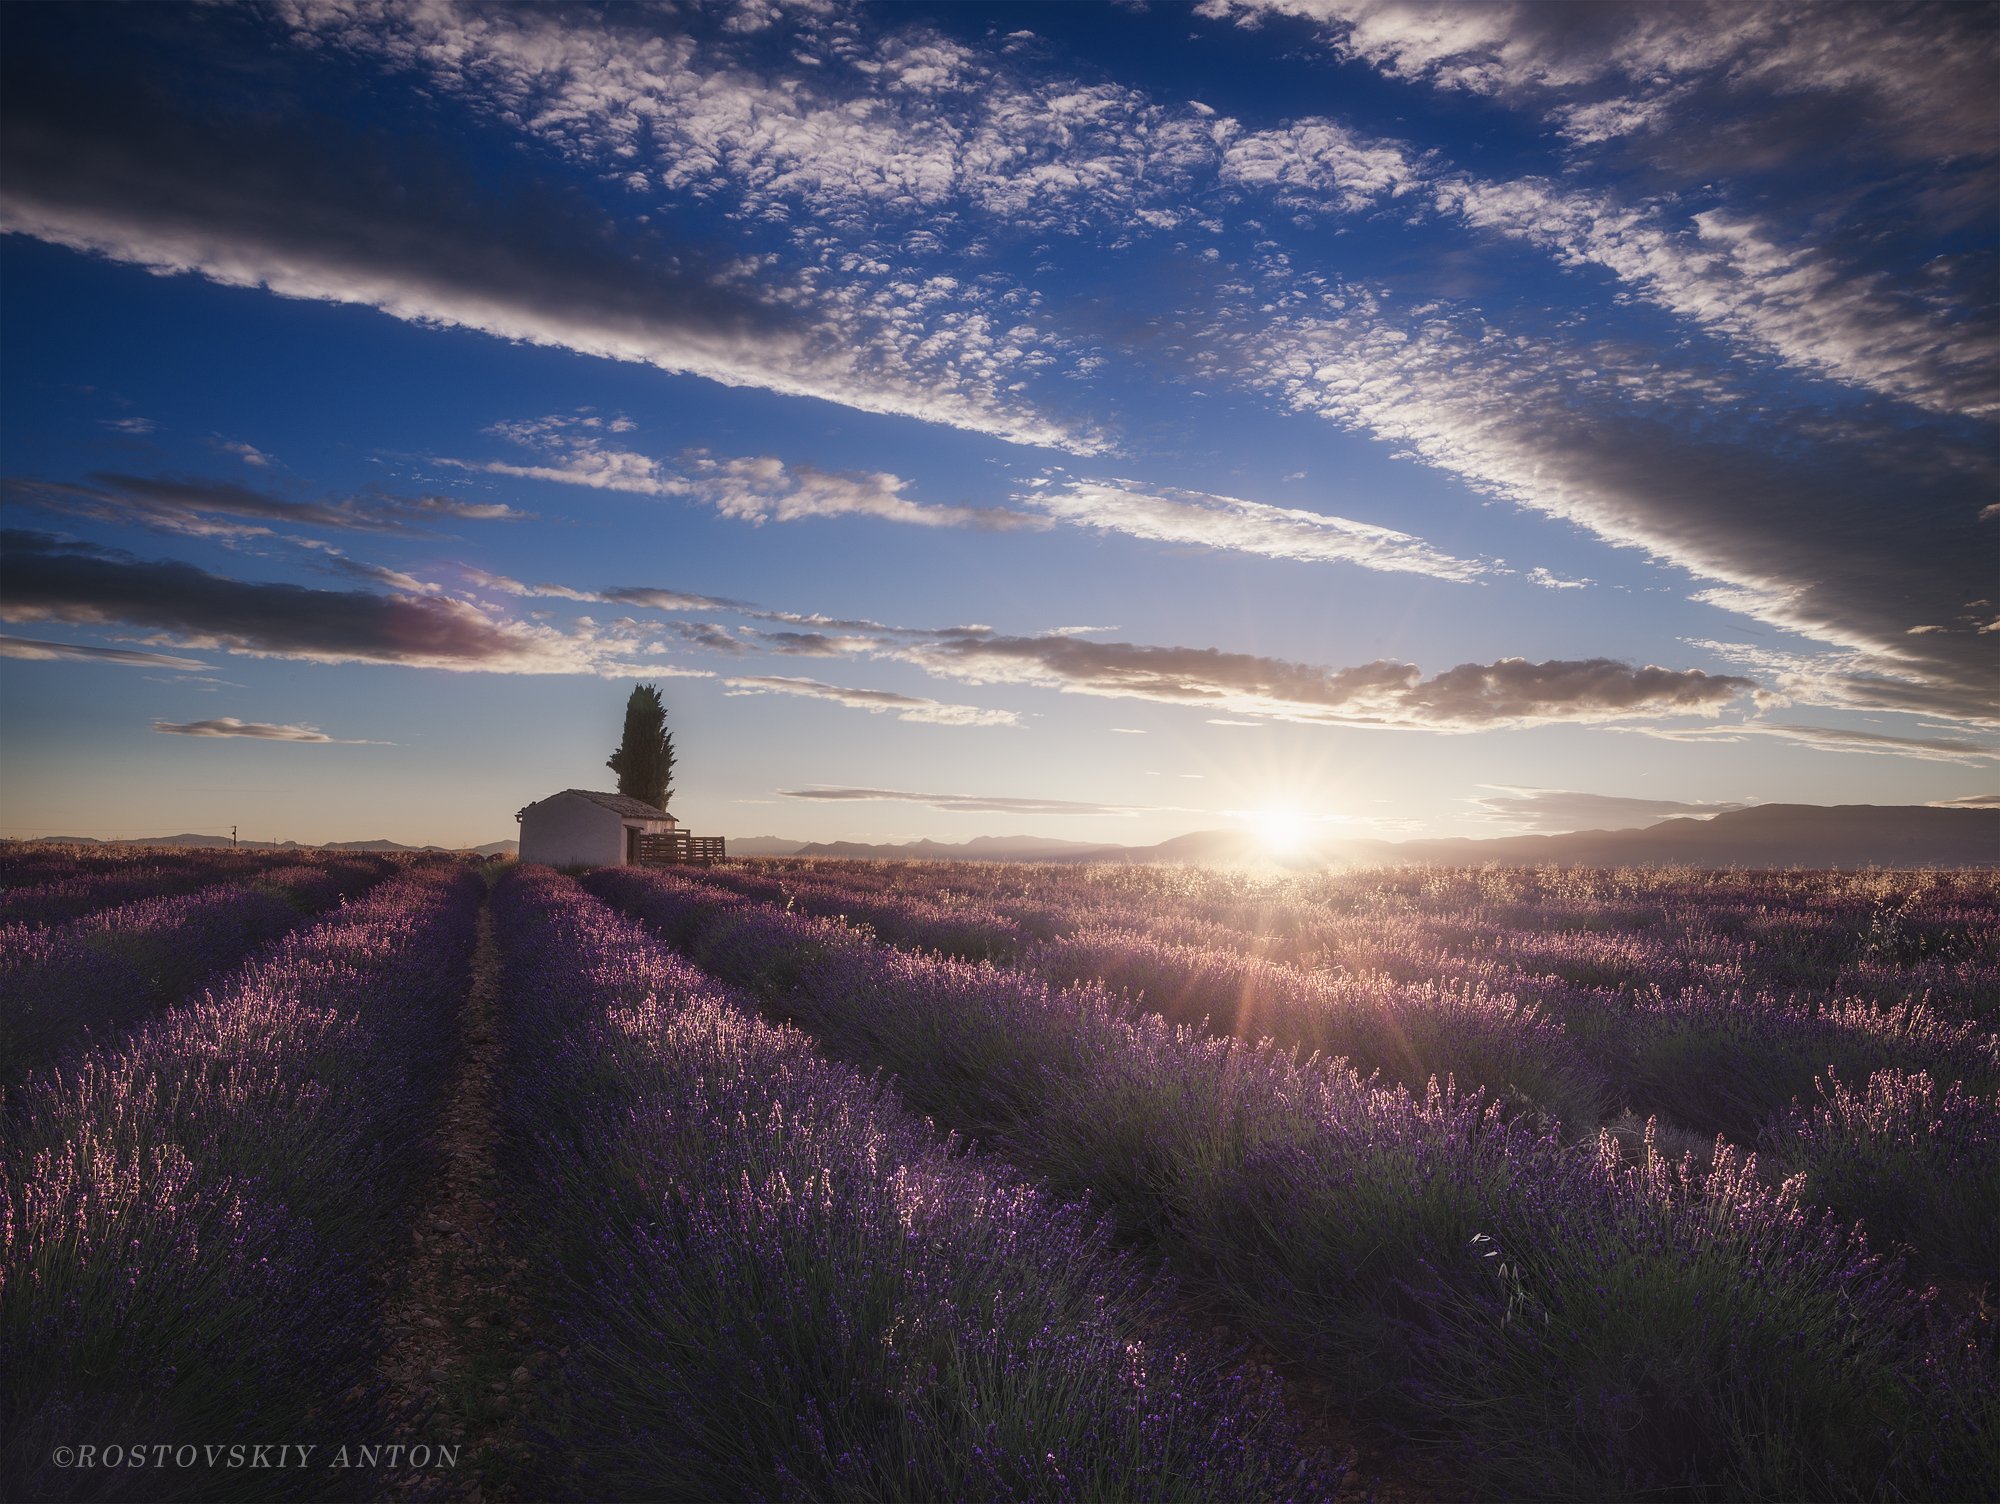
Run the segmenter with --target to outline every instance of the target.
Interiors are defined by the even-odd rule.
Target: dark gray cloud
[[[835,657],[846,656],[867,646],[867,641],[848,637],[838,637],[823,633],[807,633],[787,630],[772,632],[765,631],[756,633],[758,643],[769,650],[790,656],[813,657]]]
[[[896,649],[896,653],[939,674],[975,682],[1028,682],[1075,693],[1160,700],[1298,720],[1452,730],[1558,721],[1585,721],[1716,713],[1758,687],[1748,678],[1595,659],[1531,662],[1515,658],[1487,664],[1463,664],[1426,679],[1415,665],[1388,661],[1332,669],[1215,649],[1095,642],[1068,636],[1011,637],[941,633],[935,642]]]
[[[1646,550],[1716,584],[1694,597],[1861,655],[1826,691],[1850,706],[1990,718],[2000,684],[1994,668],[1995,530],[1980,511],[2000,483],[2000,469],[1985,430],[1965,422],[1917,419],[1884,403],[1818,411],[1755,401],[1722,370],[1669,366],[1640,352],[1508,335],[1475,321],[1437,316],[1409,324],[1359,293],[1342,316],[1281,325],[1247,313],[1253,334],[1215,333],[1214,348],[1238,348],[1245,378],[1281,394],[1290,405],[1394,444],[1485,492],[1589,528],[1612,543]]]
[[[602,591],[582,593],[561,591],[560,587],[538,586],[523,590],[524,594],[561,593],[573,599],[585,599],[670,612],[719,611],[745,615],[763,614],[756,607],[729,599],[647,587],[614,587]]]
[[[330,552],[314,566],[323,572],[364,580],[373,584],[383,585],[398,592],[415,595],[436,594],[438,588],[401,571]]]
[[[94,662],[117,665],[192,670],[208,668],[209,664],[200,660],[148,651],[112,648],[93,645],[54,642],[0,634],[0,656],[32,661],[69,661]]]
[[[267,526],[241,526],[221,519],[246,519],[251,523],[394,534],[432,533],[435,521],[527,521],[533,515],[501,504],[469,503],[432,495],[411,498],[374,494],[328,501],[293,498],[230,481],[196,477],[146,476],[113,472],[93,472],[85,482],[57,482],[15,477],[0,481],[0,501],[117,524],[136,523],[187,536],[267,535]]]
[[[175,561],[151,561],[39,533],[11,529],[0,536],[5,555],[4,599],[0,599],[0,619],[122,625],[159,631],[182,645],[321,662],[373,662],[468,671],[523,673],[594,673],[612,671],[633,644],[610,637],[571,633],[497,619],[467,602],[442,597],[312,589],[285,583],[239,581]],[[646,672],[674,672],[662,665]]]
[[[1331,668],[1215,649],[1092,641],[1068,632],[1006,637],[985,626],[909,628],[862,620],[839,620],[676,591],[633,586],[586,592],[557,585],[530,586],[482,574],[482,582],[513,594],[624,604],[669,611],[720,610],[755,620],[795,625],[745,634],[757,647],[791,656],[825,658],[885,656],[912,662],[935,674],[972,683],[1019,682],[1075,693],[1149,699],[1294,720],[1452,730],[1561,721],[1596,721],[1715,714],[1760,687],[1749,677],[1630,664],[1602,658],[1532,662],[1517,658],[1454,667],[1427,679],[1415,665],[1389,661]]]
[[[274,98],[263,113],[220,114],[221,89],[195,107],[167,98],[151,75],[104,66],[87,78],[67,73],[51,53],[23,45],[0,77],[0,124],[8,143],[6,179],[0,181],[0,228],[123,262],[293,297],[371,307],[403,320],[467,328],[515,340],[971,429],[1026,443],[1074,445],[1069,431],[1036,415],[997,377],[962,381],[948,358],[917,371],[898,323],[902,307],[867,308],[795,282],[776,286],[770,267],[744,265],[656,228],[615,223],[584,192],[536,185],[502,198],[473,187],[489,177],[475,163],[446,159],[414,137],[361,137],[335,119],[304,121]]]
[[[1577,143],[1589,145],[1627,135],[1728,133],[1747,102],[1768,116],[1772,105],[1797,100],[1836,133],[1836,143],[1852,137],[1868,154],[1888,150],[1926,161],[1993,153],[1993,80],[2000,71],[2000,39],[1986,7],[1942,3],[1800,4],[1782,0],[1649,0],[1496,0],[1473,6],[1457,0],[1201,0],[1201,14],[1250,22],[1268,14],[1315,22],[1334,49],[1397,77],[1541,108]],[[1741,144],[1754,150],[1761,144],[1746,134]]]
[[[750,602],[657,587],[623,586],[586,590],[550,583],[531,584],[469,568],[465,576],[476,584],[511,595],[619,605],[675,613],[699,611],[732,614],[752,620],[786,624],[788,630],[755,634],[778,650],[816,656],[823,648],[837,652],[852,651],[875,639],[928,638],[939,635],[935,630],[906,628],[864,619],[839,619],[817,614],[770,609]],[[988,629],[976,627],[948,629],[957,634],[977,633]]]
[[[747,651],[743,642],[719,624],[704,622],[675,623],[676,634],[693,645],[732,655],[741,655]]]
[[[1472,797],[1469,802],[1487,815],[1538,832],[1562,832],[1580,829],[1623,829],[1645,826],[1673,817],[1705,817],[1746,807],[1743,803],[1711,801],[1686,801],[1532,788],[1489,786],[1489,791]]]

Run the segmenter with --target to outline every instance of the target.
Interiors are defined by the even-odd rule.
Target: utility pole
[[[238,844],[237,837],[237,826],[233,824],[231,831],[231,846],[232,850],[236,849]]]

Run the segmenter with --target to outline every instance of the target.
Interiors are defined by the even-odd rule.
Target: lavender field
[[[63,856],[31,850],[0,858],[0,1017],[8,1050],[0,1167],[0,1386],[6,1498],[884,1499],[1975,1498],[2000,1494],[2000,1395],[1991,1310],[2000,1264],[2000,888],[1973,874],[1393,869],[1285,876],[1197,868],[762,861],[711,870],[553,869],[398,856]]]

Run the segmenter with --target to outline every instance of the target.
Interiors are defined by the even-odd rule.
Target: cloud
[[[944,703],[888,691],[846,688],[810,679],[780,676],[742,676],[723,680],[729,694],[782,693],[826,700],[849,707],[875,712],[894,711],[902,722],[966,727],[1019,726],[1021,721],[1015,712]]]
[[[988,309],[944,307],[925,329],[906,325],[912,292],[887,283],[870,298],[856,279],[840,292],[667,238],[657,228],[616,225],[583,194],[538,189],[502,201],[468,188],[483,176],[467,166],[352,136],[331,122],[289,123],[198,114],[166,104],[146,79],[104,77],[92,83],[25,61],[8,72],[3,106],[10,167],[0,190],[0,229],[163,273],[193,273],[227,286],[261,288],[282,296],[364,306],[425,326],[448,326],[881,413],[903,415],[1030,444],[1094,451],[1098,443],[1036,413],[1013,389],[1021,379]],[[959,288],[936,289],[934,298],[951,304]],[[556,40],[561,29],[535,28],[543,40]]]
[[[2000,793],[1983,793],[1954,798],[1929,801],[1929,807],[1979,809],[2000,808]]]
[[[587,591],[550,583],[531,584],[467,566],[460,570],[466,581],[476,587],[520,598],[552,598],[580,602],[605,603],[608,599],[606,593]],[[681,595],[676,592],[652,592],[671,604],[658,603],[657,608],[664,610],[696,610],[731,609],[731,603],[708,597]]]
[[[1856,711],[1886,710],[1952,720],[1973,728],[2000,726],[2000,710],[1990,696],[1982,698],[1974,685],[1928,680],[1901,670],[1902,666],[1856,649],[1797,653],[1770,646],[1691,638],[1687,643],[1759,676],[1765,687],[1763,698],[1770,706],[1801,705]],[[1953,652],[1961,645],[1975,642],[1985,629],[1978,626],[1979,613],[1972,613],[1950,628],[1930,627],[1918,633],[1929,651]],[[1759,603],[1753,598],[1748,604],[1753,611]]]
[[[502,461],[476,462],[441,458],[440,463],[489,473],[648,496],[680,496],[690,490],[686,480],[658,460],[636,452],[609,446],[604,435],[628,433],[635,426],[628,420],[605,420],[586,413],[574,415],[553,415],[539,419],[505,421],[491,426],[487,431],[525,448],[542,451],[551,457],[545,462],[525,464]]]
[[[500,503],[472,502],[457,498],[427,494],[413,497],[381,498],[375,503],[393,512],[405,514],[417,519],[439,517],[457,521],[512,521],[534,520],[537,514]]]
[[[440,249],[377,291],[345,261],[294,295],[368,302],[400,316],[468,327],[1088,452],[1107,447],[1102,435],[1031,410],[1025,381],[1045,365],[1098,363],[1032,310],[1035,294],[896,260],[894,224],[940,249],[956,214],[1036,232],[1114,225],[1132,236],[1241,221],[1230,190],[1347,213],[1416,208],[1544,249],[1563,265],[1603,267],[1640,295],[1714,332],[1808,370],[1947,412],[2000,412],[2000,345],[1980,282],[1940,299],[1939,258],[1899,284],[1834,244],[1818,212],[1811,238],[1791,234],[1711,186],[1729,164],[1698,173],[1699,194],[1628,204],[1605,192],[1537,179],[1491,182],[1450,170],[1424,151],[1317,118],[1262,132],[1101,81],[1062,76],[915,24],[877,34],[849,19],[801,17],[785,57],[657,15],[297,0],[277,12],[308,48],[339,47],[421,73],[438,89],[644,195],[724,202],[741,222],[811,224],[751,276],[736,264],[592,223],[575,225],[592,265],[561,265],[567,246],[547,247],[547,281],[571,284],[571,298],[549,308],[511,284],[495,293]],[[1880,121],[1949,151],[1989,153],[1993,36],[1934,7],[1863,20],[1864,7],[1720,6],[1594,5],[1586,26],[1573,5],[1497,4],[1479,12],[1421,3],[1249,0],[1211,14],[1295,13],[1330,26],[1341,49],[1396,74],[1504,97],[1549,90],[1593,130],[1666,125],[1678,79],[1699,75],[1763,101],[1816,90],[1880,105]],[[592,307],[577,284],[644,301],[643,268],[672,260],[744,314],[748,330],[694,330]],[[497,472],[644,491],[646,457],[609,451]],[[1657,100],[1574,100],[1573,90],[1637,82],[1668,90]],[[233,242],[197,269],[240,282],[256,256]],[[57,225],[54,239],[106,249],[96,228]],[[552,237],[547,230],[515,252],[524,261]],[[676,318],[701,296],[678,286]],[[447,264],[463,286],[432,286]]]
[[[1881,709],[1916,708],[1897,686],[1975,719],[1991,712],[1990,646],[1973,633],[1910,638],[1908,626],[1953,619],[1964,601],[1991,591],[1990,542],[1978,534],[1976,499],[2000,482],[1993,456],[1959,429],[1776,408],[1732,415],[1721,378],[1611,345],[1537,339],[1434,311],[1400,317],[1368,291],[1342,287],[1327,314],[1273,319],[1249,313],[1204,335],[1218,362],[1300,410],[1381,439],[1484,492],[1581,525],[1615,544],[1637,548],[1720,584],[1701,600],[1867,656]]]
[[[974,683],[1029,683],[1073,693],[1196,705],[1243,715],[1335,724],[1452,730],[1716,713],[1757,687],[1749,679],[1598,659],[1533,663],[1518,658],[1458,666],[1426,679],[1414,665],[1383,661],[1339,669],[1211,649],[1094,642],[1067,636],[1012,637],[944,631],[933,640],[877,649],[938,674]]]
[[[1463,664],[1427,678],[1412,664],[1384,661],[1336,669],[1214,649],[1095,641],[1065,632],[1009,637],[986,627],[908,628],[861,620],[838,620],[640,586],[587,591],[480,576],[480,581],[507,593],[609,602],[673,611],[725,612],[808,630],[753,630],[750,640],[773,651],[813,657],[883,657],[912,663],[935,675],[969,683],[1022,683],[1073,693],[1191,705],[1236,717],[1252,716],[1332,724],[1457,731],[1561,722],[1588,723],[1693,715],[1713,716],[1759,688],[1748,678],[1595,659],[1540,662],[1507,657],[1490,664]],[[792,693],[854,694],[810,680],[744,680]]]
[[[1991,152],[1991,81],[2000,58],[1991,29],[1963,7],[1806,5],[1734,0],[1597,0],[1584,11],[1566,0],[1500,0],[1474,6],[1451,0],[1203,0],[1196,13],[1241,24],[1270,14],[1319,24],[1335,50],[1393,77],[1542,108],[1575,140],[1586,145],[1629,132],[1666,131],[1698,111],[1713,116],[1731,96],[1830,95],[1912,155],[1931,160]]]
[[[890,473],[832,473],[803,465],[788,465],[773,457],[719,459],[698,455],[690,463],[689,490],[723,515],[756,523],[851,515],[929,527],[969,527],[1003,530],[1036,525],[1034,519],[1004,509],[922,504],[902,495],[908,482]]]
[[[533,516],[505,505],[464,503],[437,496],[404,497],[376,494],[326,501],[297,500],[229,481],[95,471],[83,483],[14,478],[0,481],[0,498],[8,503],[115,524],[136,523],[169,533],[202,537],[272,536],[268,523],[389,534],[424,534],[432,520],[519,521]],[[247,524],[218,520],[228,518],[253,519]]]
[[[339,553],[331,553],[318,567],[329,573],[341,574],[385,586],[400,593],[423,596],[441,594],[441,587],[389,567],[352,559]]]
[[[611,12],[608,19],[524,8],[493,10],[446,1],[421,8],[334,0],[287,0],[280,12],[311,46],[334,44],[423,73],[437,85],[519,128],[653,191],[728,195],[747,219],[802,207],[813,221],[873,234],[895,219],[936,226],[955,208],[995,217],[1038,233],[1130,219],[1212,155],[1209,127],[1198,111],[1158,107],[1138,91],[1100,80],[1040,76],[1006,47],[987,52],[922,24],[871,35],[844,14],[824,25],[797,13],[784,52],[696,32],[667,16]]]
[[[1530,831],[1563,832],[1581,829],[1628,829],[1675,817],[1703,818],[1747,807],[1742,802],[1683,801],[1498,785],[1484,785],[1490,792],[1472,796],[1468,801],[1487,816],[1519,825]]]
[[[674,623],[674,632],[690,644],[722,653],[739,656],[748,651],[742,640],[732,634],[720,624],[704,622]]]
[[[460,572],[474,586],[517,597],[561,599],[581,603],[601,603],[672,613],[723,613],[812,631],[750,629],[753,640],[775,651],[806,656],[842,656],[866,651],[880,641],[934,636],[932,630],[895,627],[864,619],[835,619],[816,614],[776,610],[737,600],[656,587],[618,586],[589,591],[552,583],[531,584],[468,567]]]
[[[153,723],[154,732],[208,738],[244,738],[295,743],[357,745],[385,745],[385,743],[336,739],[314,728],[298,725],[245,722],[233,717],[221,717],[182,724],[158,720]]]
[[[1066,524],[1146,539],[1304,562],[1341,562],[1384,571],[1417,573],[1458,581],[1475,579],[1487,571],[1479,564],[1451,556],[1406,533],[1337,516],[1197,492],[1147,487],[1130,480],[1074,480],[1025,492],[1017,499]]]
[[[1362,138],[1332,121],[1308,120],[1278,130],[1234,135],[1221,160],[1221,179],[1270,192],[1285,207],[1350,215],[1393,205],[1531,246],[1566,268],[1599,267],[1640,297],[1716,335],[1810,372],[1941,412],[1986,415],[2000,413],[2000,332],[1978,294],[1949,299],[1934,274],[1903,282],[1827,245],[1823,227],[1810,240],[1793,237],[1764,215],[1708,195],[1694,213],[1675,197],[1626,202],[1610,191],[1534,177],[1492,180],[1459,171],[1401,142]]]
[[[217,439],[217,447],[224,452],[235,456],[248,465],[258,468],[268,468],[274,463],[272,457],[247,442],[223,440]]]
[[[1709,74],[1721,93],[1746,84],[1758,97],[1741,123],[1713,95],[1692,101],[1677,83],[1652,100],[1558,105],[1559,117],[1594,132],[1659,131],[1661,150],[1687,156],[1689,139],[1712,125],[1719,139],[1687,165],[1693,193],[1660,192],[1660,162],[1643,178],[1655,195],[1627,200],[1608,188],[1543,177],[1482,179],[1406,142],[1365,136],[1335,120],[1311,118],[1260,132],[1219,124],[1219,181],[1268,194],[1282,207],[1319,213],[1431,215],[1537,248],[1565,268],[1599,267],[1640,297],[1717,335],[1806,371],[1946,413],[2000,414],[2000,332],[1980,284],[1957,280],[1949,256],[1890,272],[1870,244],[1884,237],[1865,226],[1834,232],[1856,207],[1849,183],[1800,207],[1775,191],[1767,173],[1752,193],[1735,188],[1790,129],[1798,181],[1824,182],[1816,167],[1833,155],[1858,173],[1879,142],[1941,104],[1957,131],[1912,130],[1906,141],[1919,156],[1968,154],[1987,163],[1963,193],[1982,213],[1993,197],[1991,87],[2000,52],[1993,28],[1957,25],[1942,7],[1872,7],[1889,20],[1860,19],[1871,7],[1593,3],[1585,26],[1574,3],[1451,4],[1245,0],[1233,13],[1288,12],[1332,25],[1340,48],[1397,74],[1511,98],[1571,99],[1571,91],[1621,76],[1659,85],[1674,71]],[[1787,123],[1778,96],[1815,90],[1880,99],[1880,84],[1895,101],[1872,129],[1855,126],[1853,98]],[[1891,174],[1868,181],[1874,212],[1896,215],[1913,194],[1940,195],[1935,169],[1914,185]],[[1941,208],[1910,204],[1912,216],[1935,220]],[[1732,121],[1755,140],[1728,133]]]
[[[1660,739],[1691,743],[1740,742],[1763,738],[1789,741],[1826,751],[1906,757],[1924,760],[1971,764],[2000,759],[2000,747],[1956,738],[1921,738],[1811,725],[1760,721],[1726,726],[1667,728],[1655,727],[1622,728]]]
[[[179,656],[136,650],[110,648],[92,645],[52,642],[0,634],[0,656],[32,661],[64,661],[95,662],[118,665],[194,670],[211,667],[206,662]]]
[[[755,524],[855,515],[920,526],[1001,529],[1041,526],[1039,519],[1005,509],[923,504],[904,496],[908,481],[886,472],[830,472],[808,465],[790,465],[775,456],[717,457],[697,449],[668,463],[634,451],[610,447],[597,431],[579,431],[573,421],[559,417],[498,425],[492,431],[550,453],[548,463],[441,461],[486,472],[642,495],[684,498],[711,506],[722,515]]]
[[[1539,587],[1561,591],[1566,590],[1589,588],[1597,582],[1589,578],[1571,579],[1556,575],[1545,567],[1536,566],[1529,571],[1528,577],[1531,582]]]
[[[1710,206],[1675,226],[1659,208],[1622,206],[1607,195],[1532,179],[1492,184],[1453,174],[1432,184],[1432,202],[1474,229],[1491,231],[1548,250],[1560,264],[1601,266],[1646,299],[1715,333],[1776,356],[1789,365],[1944,413],[1990,416],[2000,412],[2000,333],[1976,307],[1939,306],[1935,288],[1898,288],[1886,274],[1847,264],[1812,242],[1795,241],[1764,219],[1742,210]]]
[[[637,627],[600,626],[585,619],[572,632],[499,618],[469,602],[451,598],[312,589],[285,583],[239,581],[175,561],[147,561],[38,533],[11,530],[0,536],[8,555],[7,595],[0,603],[0,621],[46,620],[80,624],[117,624],[153,630],[184,646],[319,663],[369,662],[458,671],[521,674],[695,674],[699,671],[632,661],[648,647]]]
[[[1423,186],[1432,173],[1428,166],[1398,143],[1364,136],[1336,122],[1317,118],[1294,123],[1274,131],[1245,133],[1231,138],[1218,166],[1222,180],[1269,191],[1282,205],[1360,213],[1384,199],[1400,198]]]
[[[837,787],[819,787],[803,789],[774,791],[784,798],[831,802],[874,801],[913,803],[952,813],[987,813],[1028,815],[1121,816],[1152,812],[1155,807],[1098,803],[1084,801],[944,793],[921,793],[865,788]]]
[[[833,634],[785,630],[781,631],[756,631],[755,638],[760,645],[772,651],[789,656],[826,658],[851,656],[867,652],[874,647],[878,639],[871,636]]]
[[[114,419],[100,420],[102,426],[117,432],[134,436],[150,434],[157,429],[156,421],[146,418],[137,416]]]

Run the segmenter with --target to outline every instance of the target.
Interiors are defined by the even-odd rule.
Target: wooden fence
[[[683,831],[674,831],[654,834],[640,834],[634,842],[633,860],[636,864],[653,866],[687,864],[707,866],[726,860],[725,839],[720,837],[698,837]]]

